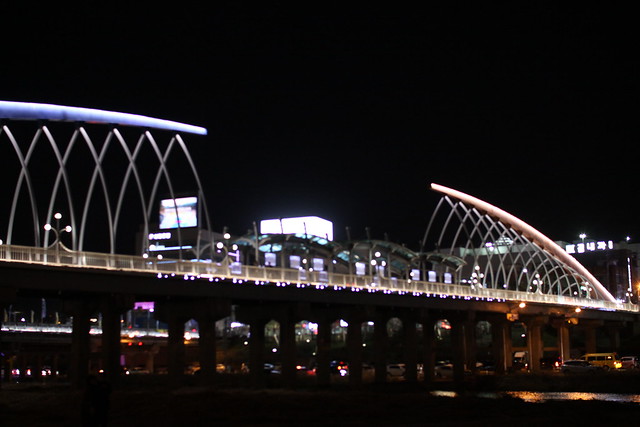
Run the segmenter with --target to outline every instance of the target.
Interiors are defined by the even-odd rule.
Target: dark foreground
[[[490,399],[467,396],[453,398],[431,396],[425,387],[400,383],[395,383],[379,386],[369,385],[356,390],[341,384],[325,390],[302,387],[296,390],[271,389],[251,390],[229,386],[205,387],[194,384],[171,388],[152,381],[126,382],[111,393],[108,420],[109,426],[318,426],[326,424],[352,426],[385,425],[484,426],[549,426],[634,424],[640,416],[640,404],[593,401],[557,401],[542,403],[527,403],[515,398]],[[0,392],[0,425],[41,426],[81,426],[83,392],[73,390],[63,385],[24,385],[4,385]],[[563,378],[530,378],[511,380],[511,388],[526,389],[526,383],[531,382],[531,388],[551,387],[557,391],[562,384],[569,387]],[[618,378],[600,378],[600,391],[611,391]],[[493,380],[484,384],[473,384],[473,388],[497,388],[506,384]],[[628,378],[629,391],[635,389],[635,378]],[[581,388],[578,378],[573,387]],[[439,384],[445,389],[448,384]]]

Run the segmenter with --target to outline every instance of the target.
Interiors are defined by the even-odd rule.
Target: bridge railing
[[[136,256],[70,251],[60,247],[43,248],[12,245],[0,245],[0,261],[17,262],[79,268],[92,268],[157,274],[158,278],[180,275],[196,278],[261,282],[288,285],[343,288],[390,293],[404,293],[451,298],[494,300],[541,303],[608,310],[640,312],[638,305],[624,302],[612,302],[537,293],[531,293],[489,288],[472,288],[467,285],[420,281],[374,276],[362,276],[358,275],[262,266],[252,266],[236,264],[184,261],[172,259],[159,259]]]

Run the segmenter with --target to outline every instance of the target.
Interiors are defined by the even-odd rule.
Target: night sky
[[[243,234],[255,219],[317,214],[335,222],[337,238],[344,238],[344,226],[350,226],[353,238],[364,237],[367,226],[375,239],[387,234],[390,239],[416,248],[440,196],[428,190],[431,181],[474,195],[517,216],[555,240],[575,240],[582,231],[597,239],[640,238],[640,224],[637,219],[638,66],[637,27],[631,10],[578,5],[566,9],[554,2],[515,6],[507,2],[492,6],[426,7],[417,9],[390,4],[377,8],[363,2],[359,7],[318,3],[302,7],[276,1],[260,7],[239,1],[215,6],[159,5],[151,9],[134,4],[90,6],[75,9],[36,4],[3,6],[0,57],[0,99],[97,108],[145,115],[207,127],[209,135],[185,137],[198,166],[216,232],[227,226],[236,234]]]

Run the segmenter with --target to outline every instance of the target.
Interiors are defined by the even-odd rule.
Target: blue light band
[[[146,127],[203,135],[207,134],[206,128],[186,124],[172,121],[132,114],[94,109],[47,104],[5,101],[0,101],[0,118],[23,120],[45,120],[111,124]]]

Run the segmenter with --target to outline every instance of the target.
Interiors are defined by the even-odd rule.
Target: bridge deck
[[[513,301],[586,308],[609,311],[639,312],[639,307],[634,304],[545,294],[486,288],[472,288],[464,285],[399,279],[374,276],[362,276],[336,273],[258,266],[218,264],[209,262],[198,262],[169,259],[158,260],[139,256],[117,255],[91,252],[69,251],[58,248],[44,248],[10,245],[0,245],[0,261],[16,263],[37,264],[42,266],[63,267],[149,274],[162,278],[182,276],[187,280],[195,280],[251,282],[260,285],[328,288],[349,288],[353,291],[407,295],[417,297],[423,296],[471,300],[502,301]]]

